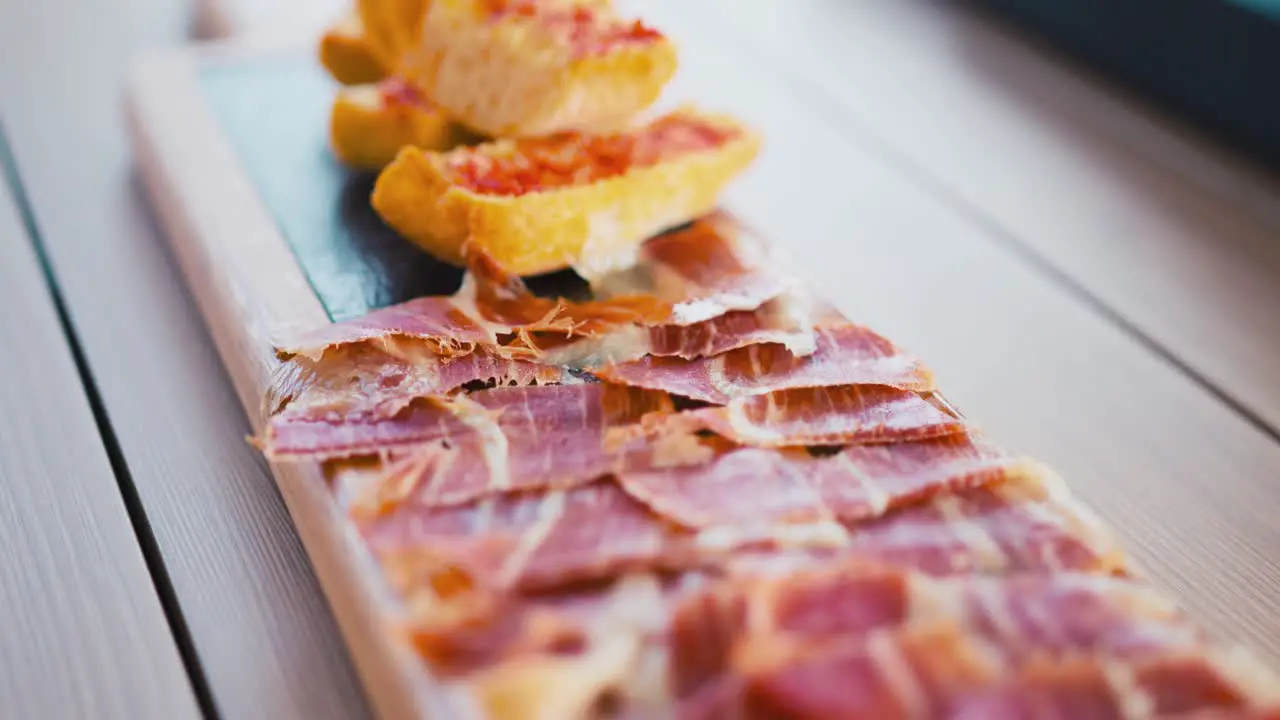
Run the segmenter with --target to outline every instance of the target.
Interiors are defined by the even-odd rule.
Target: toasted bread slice
[[[759,135],[731,118],[682,109],[626,132],[608,135],[564,134],[538,139],[505,139],[441,154],[404,149],[377,180],[372,203],[381,216],[404,236],[447,262],[462,264],[468,241],[486,252],[503,270],[524,276],[573,267],[589,278],[630,264],[639,245],[646,238],[711,211],[724,187],[751,163],[761,145]]]
[[[384,68],[393,71],[397,69],[401,55],[410,47],[417,44],[421,31],[423,19],[429,4],[429,0],[356,0],[356,13],[363,26],[365,36],[371,51]]]
[[[401,80],[390,78],[379,83],[341,88],[334,102],[330,123],[330,138],[333,152],[344,164],[357,169],[379,170],[391,162],[402,148],[411,147],[423,150],[447,150],[464,141],[473,140],[464,130],[452,122]]]
[[[481,134],[496,137],[533,137],[568,131],[600,132],[618,130],[655,101],[677,68],[677,49],[664,35],[640,22],[620,19],[606,4],[563,0],[433,0],[425,15],[420,40],[403,57],[403,72],[451,116]]]
[[[322,64],[333,78],[343,85],[360,85],[378,82],[386,76],[385,65],[378,59],[365,34],[363,24],[358,15],[352,13],[327,29],[322,36],[319,46],[319,56]]]

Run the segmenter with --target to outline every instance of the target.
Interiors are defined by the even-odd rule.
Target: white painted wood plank
[[[369,715],[365,697],[282,499],[260,456],[244,439],[250,429],[203,325],[134,184],[123,116],[123,80],[128,60],[140,48],[183,41],[187,4],[156,0],[104,3],[81,0],[43,0],[0,5],[0,97],[6,124],[54,270],[169,576],[214,703],[222,718],[359,718]]]
[[[943,391],[997,439],[1047,460],[1112,525],[1151,574],[1209,626],[1280,659],[1279,529],[1272,519],[1280,508],[1280,446],[1144,345],[1011,254],[987,226],[922,187],[895,159],[850,137],[840,118],[818,111],[783,78],[763,71],[743,50],[674,0],[644,4],[646,14],[681,42],[683,69],[670,94],[739,113],[766,133],[766,148],[757,167],[731,193],[732,207],[765,230],[816,289],[832,298],[854,318],[871,323],[919,354],[936,368]]]
[[[809,0],[805,2],[702,0],[687,7],[687,13],[737,47],[746,66],[792,86],[791,100],[841,123],[841,136],[888,160],[1039,257],[1273,427],[1280,428],[1280,286],[1280,192],[1273,181],[1140,111],[952,3],[926,1]]]
[[[16,718],[198,718],[194,694],[128,514],[35,253],[6,185],[0,180],[0,361],[0,548],[0,614],[6,625],[0,645],[0,715]]]

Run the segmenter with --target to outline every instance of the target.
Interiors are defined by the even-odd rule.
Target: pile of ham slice
[[[500,717],[895,718],[1162,718],[1192,720],[1280,717],[1280,684],[1252,659],[1208,640],[1185,616],[1138,578],[1107,533],[1044,467],[992,445],[939,397],[927,367],[894,344],[805,294],[749,232],[720,213],[647,242],[634,269],[594,281],[591,300],[539,298],[478,255],[457,295],[422,298],[324,329],[278,350],[282,363],[263,408],[269,419],[258,443],[273,462],[325,462],[333,489],[403,603],[402,631],[437,676],[468,685],[484,714]]]

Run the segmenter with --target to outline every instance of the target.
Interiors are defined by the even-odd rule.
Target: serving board
[[[928,200],[865,157],[842,170],[840,182],[790,191],[776,182],[748,188],[747,199],[766,198],[776,211],[764,230],[778,231],[778,217],[792,217],[789,256],[828,250],[829,258],[803,262],[800,269],[819,276],[815,289],[940,365],[943,388],[968,411],[970,398],[991,398],[977,417],[1015,417],[1024,434],[995,432],[997,439],[1040,438],[1040,448],[1069,447],[1077,467],[1062,468],[1086,500],[1109,499],[1100,509],[1142,560],[1156,559],[1154,572],[1214,628],[1239,638],[1252,629],[1259,644],[1268,645],[1275,620],[1264,604],[1223,603],[1214,588],[1255,589],[1230,580],[1247,557],[1233,528],[1209,527],[1217,543],[1201,542],[1195,533],[1165,537],[1170,517],[1182,528],[1214,523],[1215,509],[1203,505],[1194,482],[1168,482],[1181,477],[1219,477],[1208,455],[1182,452],[1169,464],[1139,447],[1123,454],[1081,430],[1109,412],[1118,425],[1134,415],[1122,402],[1108,405],[1118,389],[1149,398],[1139,413],[1164,418],[1204,417],[1223,427],[1213,406],[1172,387],[1172,377],[1148,352],[1044,285]],[[151,57],[138,66],[130,92],[130,114],[142,176],[255,431],[263,420],[258,407],[274,366],[274,341],[419,295],[449,293],[460,283],[460,271],[437,262],[387,230],[367,206],[372,177],[347,173],[330,157],[324,140],[333,88],[315,64],[311,47],[259,47],[239,42]],[[383,623],[396,609],[358,538],[334,503],[317,468],[291,465],[272,469],[376,709],[381,717],[455,717],[449,697],[408,649],[395,643]],[[834,162],[860,155],[816,132],[790,134],[788,153],[764,158],[762,169],[778,179],[809,168],[813,157],[790,150],[819,148]],[[1080,358],[1070,353],[1024,354],[1050,340],[1091,347],[1133,376],[1097,376],[1090,398],[1105,398],[1101,407],[1069,387],[1081,372]],[[573,293],[574,277],[563,274],[531,282],[535,289]],[[1026,413],[1018,387],[1033,388],[1043,413]],[[882,271],[911,261],[913,274],[909,284]],[[749,221],[758,218],[756,204],[739,202]],[[1004,352],[992,352],[990,338],[1005,339]],[[830,209],[821,214],[801,211],[820,202]],[[911,232],[893,234],[898,217]],[[959,259],[971,263],[958,275],[953,263]],[[856,231],[847,218],[856,208],[859,220]],[[865,236],[895,237],[891,246]],[[1170,427],[1165,439],[1188,434]],[[806,128],[797,115],[790,127]],[[981,364],[965,364],[970,352]]]
[[[260,403],[276,364],[274,346],[296,334],[420,296],[452,294],[461,285],[463,270],[441,262],[399,237],[379,219],[368,201],[376,175],[344,169],[329,153],[326,134],[334,87],[306,48],[236,40],[145,58],[132,74],[128,110],[141,176],[255,433],[262,428]],[[379,716],[386,718],[457,717],[450,703],[463,702],[435,683],[411,649],[398,644],[385,625],[396,613],[395,602],[358,535],[333,500],[318,465],[272,464],[272,471]],[[567,271],[525,279],[534,293],[578,297],[587,287],[577,275]]]
[[[139,63],[131,79],[128,110],[140,174],[255,432],[261,430],[260,402],[276,362],[272,349],[276,340],[413,296],[451,292],[461,274],[393,237],[367,206],[371,177],[349,174],[328,157],[325,135],[332,90],[305,49],[226,44],[154,56]],[[272,465],[272,470],[378,716],[385,718],[455,717],[449,694],[435,684],[413,652],[397,642],[385,625],[395,612],[394,602],[361,541],[332,498],[318,465]]]

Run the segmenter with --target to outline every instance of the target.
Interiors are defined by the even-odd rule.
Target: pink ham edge
[[[734,399],[789,389],[873,384],[923,392],[933,390],[933,375],[916,359],[905,354],[888,340],[864,327],[848,324],[819,329],[815,352],[798,357],[778,344],[755,345],[738,349],[713,357],[687,361],[675,358],[647,358],[609,365],[596,371],[597,375],[608,381],[667,392],[707,403],[725,404]]]
[[[664,394],[630,388],[597,384],[498,387],[453,398],[435,397],[413,398],[392,414],[366,413],[296,415],[287,411],[272,420],[263,443],[271,459],[324,460],[361,456],[374,456],[420,448],[432,452],[426,445],[439,442],[466,445],[466,439],[483,436],[487,429],[491,442],[501,440],[516,447],[536,445],[554,451],[558,446],[536,436],[541,429],[562,441],[594,440],[600,445],[609,426],[639,421],[645,413],[669,407],[669,401]],[[539,427],[553,422],[548,429]]]
[[[446,296],[432,296],[419,298],[371,312],[361,317],[325,326],[301,336],[277,348],[277,353],[283,358],[299,355],[318,361],[326,350],[339,346],[397,337],[416,339],[428,343],[438,355],[459,355],[469,353],[479,346],[497,344],[495,335],[456,306],[452,299]]]
[[[804,388],[736,399],[723,406],[690,411],[682,421],[712,432],[740,444],[758,447],[786,447],[898,442],[933,438],[962,433],[966,426],[962,421],[913,392],[885,386],[864,385],[827,388]]]
[[[687,326],[704,322],[734,311],[752,311],[794,289],[797,284],[795,278],[780,270],[778,261],[768,253],[766,244],[740,222],[726,212],[718,211],[693,222],[689,226],[654,237],[642,245],[636,266],[617,275],[604,277],[595,283],[597,291],[606,296],[638,292],[654,296],[672,306],[668,325]]]
[[[277,369],[264,402],[263,412],[274,427],[294,421],[339,423],[349,416],[357,422],[390,417],[401,411],[415,398],[449,395],[469,384],[478,383],[496,386],[515,386],[555,384],[563,381],[566,373],[562,368],[493,355],[481,350],[457,357],[439,356],[422,347],[398,347],[394,354],[358,345],[332,350],[320,362],[299,356],[286,361]]]
[[[780,523],[809,523],[830,520],[853,521],[882,516],[890,510],[946,490],[997,482],[1016,466],[1016,460],[965,436],[882,447],[850,446],[829,457],[815,457],[802,450],[777,451],[753,448],[730,449],[705,464],[675,468],[624,470],[618,474],[618,483],[630,494],[676,524],[695,529],[737,525],[756,526]]]
[[[406,555],[432,572],[462,572],[481,586],[497,589],[543,590],[614,577],[629,570],[684,569],[697,561],[679,542],[681,535],[609,482],[598,482],[566,490],[493,496],[468,505],[442,508],[407,507],[365,524],[361,530],[376,554],[394,556],[403,565]]]
[[[375,497],[364,499],[376,509],[405,504],[432,507],[463,504],[487,495],[543,489],[563,489],[585,484],[630,465],[645,466],[666,447],[629,434],[626,429],[641,422],[648,413],[671,408],[666,395],[617,386],[590,384],[487,391],[470,394],[466,401],[477,406],[469,411],[471,419],[460,431],[422,445],[398,459],[388,469]],[[616,440],[614,432],[622,432],[623,441]]]

